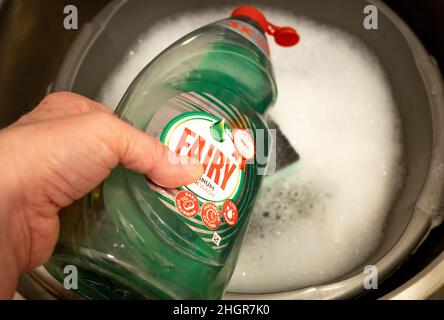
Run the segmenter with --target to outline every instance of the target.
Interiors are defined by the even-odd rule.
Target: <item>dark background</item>
[[[79,26],[90,20],[110,1],[106,0],[7,0],[0,12],[0,128],[4,127],[13,122],[21,115],[33,108],[47,92],[48,88],[52,82],[69,47],[79,31],[68,31],[62,28],[63,20],[63,8],[69,4],[76,5],[79,10]],[[388,5],[404,19],[421,40],[430,54],[434,57],[444,71],[444,0],[384,0]],[[381,285],[379,289],[366,294],[365,298],[376,298],[396,288],[416,274],[444,250],[444,225],[433,231],[418,251],[390,278]]]
[[[403,19],[417,35],[425,46],[430,54],[435,57],[435,58],[440,65],[442,71],[444,67],[444,0],[382,0],[388,5],[403,18]]]

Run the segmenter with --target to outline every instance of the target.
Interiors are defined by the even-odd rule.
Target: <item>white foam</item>
[[[402,152],[398,117],[392,95],[383,70],[371,52],[361,43],[344,32],[323,26],[310,20],[271,10],[265,10],[270,20],[278,24],[295,26],[301,35],[301,43],[293,48],[280,48],[270,41],[274,67],[279,90],[278,103],[270,113],[302,158],[293,173],[271,188],[264,188],[252,218],[252,222],[234,274],[228,290],[239,292],[273,292],[322,283],[338,278],[365,261],[380,243],[384,223],[401,176],[402,169],[400,163]],[[116,105],[131,81],[144,66],[162,50],[183,35],[207,23],[226,17],[231,10],[188,14],[174,20],[163,21],[142,38],[104,87],[102,101],[112,107]]]

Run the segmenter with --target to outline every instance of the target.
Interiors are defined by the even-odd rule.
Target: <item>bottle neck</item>
[[[242,36],[246,38],[259,48],[269,59],[270,53],[266,35],[262,27],[256,22],[252,19],[248,17],[241,16],[238,16],[223,20],[219,23]]]
[[[235,16],[237,17],[232,17],[232,19],[236,19],[247,23],[251,25],[257,29],[257,30],[261,32],[261,34],[265,36],[265,31],[261,25],[258,22],[251,18],[247,16]]]

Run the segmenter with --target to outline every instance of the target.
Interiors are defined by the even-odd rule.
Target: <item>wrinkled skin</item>
[[[175,187],[196,181],[202,174],[202,167],[194,161],[184,161],[173,154],[156,139],[134,128],[118,118],[110,111],[100,104],[81,96],[67,92],[52,94],[46,97],[33,111],[25,115],[12,125],[0,131],[0,298],[8,298],[12,297],[20,273],[43,263],[50,257],[58,238],[59,226],[58,212],[93,189],[103,181],[118,164],[144,174],[157,184],[167,187]]]

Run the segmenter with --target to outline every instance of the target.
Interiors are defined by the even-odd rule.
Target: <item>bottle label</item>
[[[178,94],[173,98],[156,113],[147,129],[147,133],[158,135],[160,140],[172,151],[179,155],[194,159],[202,164],[204,173],[200,179],[194,183],[174,189],[163,189],[148,181],[150,187],[157,192],[163,203],[175,211],[184,222],[215,250],[221,249],[228,245],[231,237],[237,232],[238,224],[241,219],[238,206],[238,201],[245,190],[246,161],[254,157],[254,139],[246,127],[238,124],[249,121],[247,117],[241,115],[233,106],[225,104],[210,95],[191,92]]]
[[[254,44],[268,57],[270,57],[270,51],[267,40],[264,34],[251,25],[247,23],[237,19],[226,19],[219,22],[218,23],[223,26],[250,40]]]
[[[203,165],[204,170],[204,174],[197,182],[183,188],[192,192],[202,201],[210,201],[221,206],[226,199],[236,199],[242,184],[243,178],[240,155],[235,146],[233,138],[233,132],[225,120],[204,112],[187,112],[176,117],[169,122],[162,133],[160,140],[173,151],[178,155],[187,156],[197,160]]]

